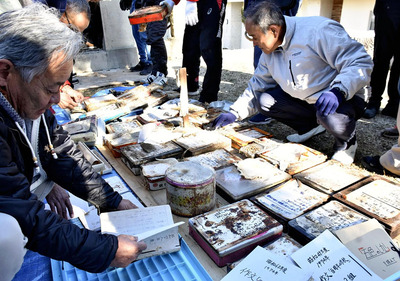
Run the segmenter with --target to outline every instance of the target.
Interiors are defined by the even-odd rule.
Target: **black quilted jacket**
[[[24,234],[28,239],[27,248],[31,250],[54,259],[66,261],[77,267],[90,272],[100,272],[106,269],[114,258],[118,246],[117,237],[110,235],[105,235],[79,228],[51,212],[44,209],[44,204],[37,199],[30,191],[30,186],[33,174],[33,166],[32,155],[24,138],[9,115],[0,106],[0,212],[10,214],[18,221]],[[41,163],[49,178],[75,195],[93,204],[101,211],[107,211],[116,209],[122,199],[98,174],[93,172],[91,166],[83,157],[81,152],[63,129],[57,123],[49,109],[45,114],[47,124],[58,159],[54,159],[48,151],[48,142],[43,121],[40,126],[39,141],[39,153]]]

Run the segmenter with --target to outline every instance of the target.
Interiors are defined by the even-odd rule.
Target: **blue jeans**
[[[139,25],[132,25],[132,33],[136,43],[139,55],[140,62],[151,64],[152,62],[150,54],[150,46],[146,44],[147,36],[146,32],[139,32]],[[134,0],[131,7],[130,12],[131,13],[135,10],[135,6],[136,0]]]

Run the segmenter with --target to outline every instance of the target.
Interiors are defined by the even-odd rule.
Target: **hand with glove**
[[[165,0],[159,3],[161,4],[158,5],[165,6],[168,8],[168,12],[166,16],[166,17],[170,16],[170,15],[175,4],[174,1],[170,0]]]
[[[326,116],[336,112],[337,109],[345,97],[343,92],[338,88],[333,88],[333,89],[323,92],[315,104],[315,106],[319,114]]]
[[[197,3],[198,2],[189,1],[187,0],[186,2],[185,17],[185,21],[186,25],[193,26],[197,24],[199,20],[198,21]]]
[[[213,122],[213,128],[217,129],[221,127],[225,126],[232,123],[236,121],[237,117],[232,113],[230,112],[226,113],[223,113],[218,116]]]

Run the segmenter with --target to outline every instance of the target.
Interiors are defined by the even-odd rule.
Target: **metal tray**
[[[287,172],[288,174],[293,175],[300,172],[322,163],[326,161],[327,156],[322,153],[318,151],[308,147],[301,144],[293,143],[284,143],[276,148],[261,154],[260,156],[273,164],[278,166],[282,170]]]
[[[387,231],[392,238],[400,234],[400,185],[397,184],[381,176],[371,176],[341,191],[334,195],[334,198],[342,202],[363,213],[376,219],[384,225]]]
[[[251,200],[257,204],[262,208],[273,214],[285,226],[289,220],[293,219],[316,207],[318,207],[329,199],[329,195],[323,193],[312,188],[298,180],[292,179],[264,193],[255,196]]]
[[[314,188],[323,192],[330,195],[351,185],[356,183],[370,175],[367,171],[353,168],[353,169],[338,162],[333,160],[328,161],[316,166],[294,175],[295,178],[299,179],[303,182]]]
[[[337,230],[366,221],[370,219],[366,216],[338,201],[333,200],[288,222],[290,223],[288,232],[290,236],[294,238],[302,244],[306,244],[318,236],[327,229],[333,233]]]
[[[291,178],[289,174],[285,173],[266,161],[261,159],[258,166],[263,168],[262,169],[263,176],[267,176],[267,177],[252,179],[247,179],[242,176],[236,167],[233,165],[216,171],[216,178],[217,186],[231,198],[235,201],[248,197],[255,195],[278,184],[288,180]]]

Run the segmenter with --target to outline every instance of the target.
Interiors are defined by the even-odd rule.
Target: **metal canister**
[[[168,168],[165,174],[167,201],[170,206],[173,213],[182,216],[195,216],[209,211],[213,209],[215,205],[216,184],[215,177],[215,171],[211,167],[190,161],[184,161],[176,164]]]

